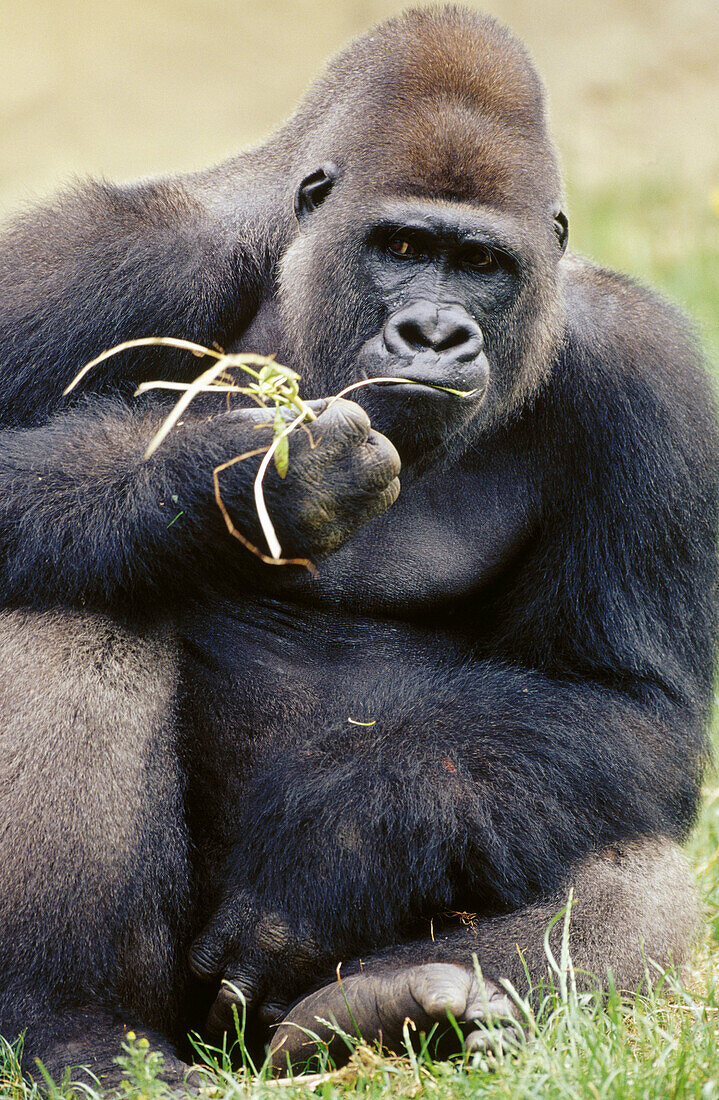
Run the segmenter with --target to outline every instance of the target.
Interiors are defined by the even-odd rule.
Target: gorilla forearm
[[[228,534],[214,496],[212,469],[236,456],[267,447],[273,438],[270,414],[262,409],[245,409],[180,424],[148,462],[143,453],[165,414],[157,411],[135,412],[119,400],[93,399],[80,408],[57,416],[38,429],[4,433],[0,473],[0,541],[6,562],[0,583],[0,600],[43,604],[53,601],[136,609],[153,596],[174,607],[179,584],[185,593],[225,579],[267,584],[267,568]],[[315,436],[296,431],[290,443],[290,469],[282,480],[271,467],[264,480],[265,498],[283,546],[293,555],[322,558],[351,537],[357,527],[384,511],[398,495],[399,458],[389,441],[372,431],[367,415],[350,401],[336,401],[330,408],[315,402]],[[222,497],[238,529],[256,545],[263,542],[253,496],[253,482],[260,458],[255,458],[233,464],[222,477]]]
[[[241,228],[211,215],[181,182],[159,181],[123,186],[97,182],[65,195],[55,203],[17,219],[0,240],[0,347],[2,351],[0,419],[12,424],[28,422],[59,400],[62,390],[84,363],[123,340],[153,335],[171,335],[206,343],[223,342],[246,325],[256,308],[259,278],[250,250],[241,243]],[[139,360],[146,370],[153,357],[165,378],[179,359],[170,349],[143,349]],[[133,357],[126,353],[120,365],[104,364],[101,380],[133,378]]]
[[[212,499],[212,466],[242,449],[237,426],[220,418],[211,425],[193,425],[189,431],[180,431],[181,446],[172,439],[157,457],[145,463],[143,451],[162,421],[161,414],[136,414],[120,402],[107,400],[58,416],[35,430],[4,433],[0,466],[0,537],[5,561],[1,591],[4,599],[46,603],[48,599],[103,603],[135,594],[141,598],[171,582],[186,584],[194,561],[197,575],[212,568],[208,561],[213,537],[220,538],[222,522]],[[245,471],[247,514],[237,518],[249,520],[250,474]]]
[[[307,886],[316,892],[316,919],[351,920],[360,911],[370,936],[381,935],[392,915],[383,908],[391,903],[397,920],[421,907],[464,903],[467,908],[516,908],[552,885],[575,858],[603,843],[637,834],[682,836],[695,809],[702,740],[695,722],[695,750],[687,746],[693,717],[667,704],[663,717],[652,713],[618,692],[552,681],[540,675],[489,665],[461,678],[437,699],[422,698],[424,736],[416,736],[417,713],[404,720],[414,730],[413,740],[403,736],[402,719],[391,729],[392,716],[380,717],[372,729],[334,728],[283,750],[256,773],[247,797],[242,865],[251,881],[297,881],[297,827],[301,821]],[[346,907],[336,899],[345,880],[350,901],[359,886],[364,896]],[[314,852],[327,870],[320,876],[313,873]],[[330,890],[335,900],[330,907],[324,891]]]

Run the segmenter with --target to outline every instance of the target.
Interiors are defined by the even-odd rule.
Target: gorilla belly
[[[232,847],[244,789],[259,762],[279,745],[323,733],[344,738],[355,727],[359,739],[367,728],[395,730],[403,716],[422,707],[422,700],[451,690],[453,671],[465,666],[471,652],[459,637],[430,627],[397,620],[373,618],[266,598],[206,613],[206,606],[184,622],[185,663],[181,704],[182,723],[189,732],[187,772],[192,778],[188,799],[191,828],[209,881]]]

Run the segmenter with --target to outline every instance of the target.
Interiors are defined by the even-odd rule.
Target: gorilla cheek
[[[376,324],[367,317],[367,292],[358,276],[358,263],[343,250],[328,250],[318,234],[302,233],[288,249],[281,262],[278,275],[278,295],[289,360],[303,376],[302,390],[305,397],[323,397],[335,393],[360,377],[354,367],[357,347],[361,344],[363,332],[375,331]],[[345,273],[341,279],[336,278],[339,271]]]

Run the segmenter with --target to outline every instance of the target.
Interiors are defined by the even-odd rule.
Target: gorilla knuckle
[[[285,953],[292,943],[294,938],[289,924],[281,918],[273,914],[262,917],[255,930],[255,942],[260,950],[272,955]]]
[[[257,407],[242,408],[232,409],[221,414],[223,420],[232,424],[236,424],[242,426],[258,427],[266,425],[272,428],[272,413],[269,409]]]
[[[382,492],[377,499],[377,514],[381,514],[387,510],[395,503],[399,496],[401,488],[401,484],[399,478],[395,478]]]
[[[398,452],[390,440],[376,432],[372,432],[368,440],[358,452],[354,463],[356,475],[362,486],[368,489],[379,489],[384,487],[399,476],[401,469],[401,462]]]
[[[329,404],[328,408],[318,419],[329,440],[335,444],[339,443],[348,446],[359,442],[364,443],[369,436],[371,429],[370,419],[367,413],[356,403],[341,398]]]
[[[220,1010],[231,1010],[232,1006],[240,1004],[252,1005],[256,1000],[261,987],[261,970],[257,962],[228,970],[223,979],[215,1003]]]
[[[449,1012],[456,1017],[461,1017],[466,1007],[468,989],[470,982],[469,976],[465,968],[441,963],[435,963],[419,968],[411,983],[412,995],[431,1017],[441,1016]]]
[[[191,947],[188,954],[188,962],[190,969],[195,976],[203,980],[212,979],[219,971],[222,964],[223,952],[221,948],[208,937],[197,940]]]
[[[337,512],[337,496],[325,490],[314,494],[308,494],[297,508],[297,521],[301,529],[311,534],[320,532],[336,522]]]

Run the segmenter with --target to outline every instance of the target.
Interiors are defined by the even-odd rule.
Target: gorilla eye
[[[465,263],[473,268],[485,271],[495,269],[498,265],[498,261],[494,252],[485,246],[480,245],[476,245],[464,252],[463,257]]]
[[[387,245],[388,250],[395,256],[403,258],[410,258],[418,255],[418,249],[406,235],[399,233],[391,237]]]

